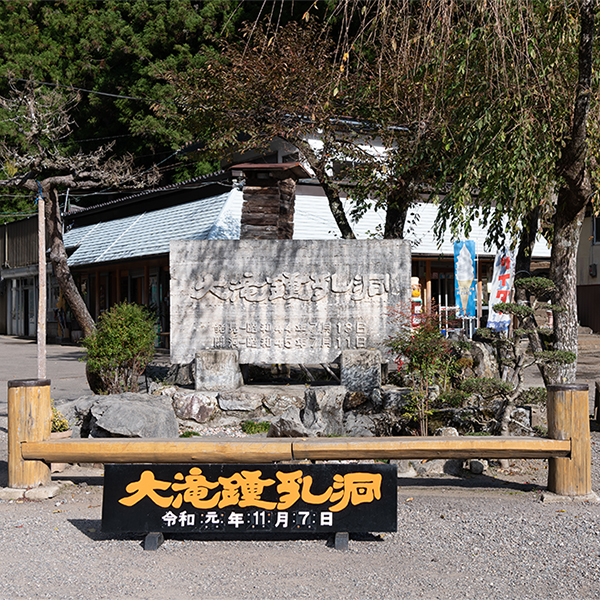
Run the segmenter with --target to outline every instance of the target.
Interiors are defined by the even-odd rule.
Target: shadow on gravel
[[[445,488],[468,489],[495,490],[507,490],[523,492],[540,491],[546,490],[546,486],[542,486],[534,483],[521,483],[508,480],[504,480],[489,476],[483,475],[478,476],[456,477],[428,477],[406,478],[398,477],[398,488],[433,488],[438,487]]]
[[[71,482],[75,485],[79,485],[96,486],[102,487],[104,484],[104,478],[101,476],[79,475],[81,476],[74,475],[70,473],[66,475],[60,472],[58,473],[52,473],[52,481],[63,481],[67,480]]]
[[[247,541],[251,542],[260,541],[324,541],[327,547],[335,547],[335,537],[330,534],[294,534],[296,535],[271,533],[266,532],[262,534],[259,532],[241,533],[196,533],[184,534],[180,533],[164,534],[165,540],[214,542],[215,541]],[[67,521],[92,541],[122,540],[139,541],[143,549],[145,534],[135,533],[128,534],[124,533],[120,534],[106,533],[102,532],[101,520],[89,519],[71,519]],[[381,535],[368,533],[349,533],[349,539],[354,541],[371,542],[379,543],[385,541]]]

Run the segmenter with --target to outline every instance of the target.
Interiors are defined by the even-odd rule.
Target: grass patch
[[[190,438],[196,436],[200,436],[200,433],[199,433],[195,431],[189,430],[180,434],[179,438]]]
[[[249,434],[266,433],[269,431],[271,423],[267,422],[258,422],[250,420],[241,422],[241,428],[244,433]]]

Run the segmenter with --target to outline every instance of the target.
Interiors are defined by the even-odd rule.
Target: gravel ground
[[[435,598],[586,599],[600,598],[600,504],[565,502],[547,504],[540,501],[547,475],[545,461],[513,461],[509,470],[493,470],[482,476],[416,478],[398,480],[398,533],[355,536],[346,552],[336,551],[327,538],[268,541],[208,541],[198,538],[169,537],[156,553],[143,551],[142,536],[110,536],[101,532],[102,471],[73,467],[53,479],[68,479],[74,483],[65,486],[57,497],[43,501],[0,501],[0,599],[26,599],[182,599],[202,598],[208,600],[310,598],[329,599]],[[600,491],[600,432],[592,432],[593,488]],[[6,485],[6,417],[0,417],[0,485]]]

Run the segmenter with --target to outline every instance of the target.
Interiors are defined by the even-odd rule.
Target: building
[[[162,345],[169,345],[169,242],[176,239],[237,239],[243,237],[286,237],[296,239],[332,239],[340,236],[322,188],[298,162],[273,163],[246,163],[225,171],[68,212],[65,216],[64,240],[71,270],[94,319],[111,306],[125,300],[146,305],[156,311]],[[4,240],[12,253],[2,258],[0,308],[6,321],[5,332],[14,335],[35,335],[37,303],[37,251],[34,247],[25,250],[26,242],[34,245],[33,218],[10,226]],[[423,201],[410,209],[405,236],[412,242],[412,276],[419,279],[425,304],[434,300],[444,312],[455,306],[453,241],[448,233],[439,244],[431,231],[438,211],[435,205]],[[49,278],[48,333],[50,339],[79,339],[78,325],[65,305],[55,281]],[[470,237],[476,244],[480,295],[484,303],[496,248],[485,248],[486,229],[481,223],[474,223]],[[358,238],[375,237],[385,224],[384,213],[370,210],[353,227]],[[551,251],[543,244],[537,243],[533,259],[548,260]],[[18,253],[11,249],[24,245]],[[277,160],[283,157],[276,154],[272,158]]]

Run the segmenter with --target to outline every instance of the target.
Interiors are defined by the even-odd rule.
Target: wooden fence
[[[8,382],[9,448],[9,487],[23,488],[46,484],[50,479],[49,462],[127,463],[248,463],[283,462],[295,459],[324,460],[365,459],[501,458],[549,458],[548,490],[560,495],[583,496],[591,493],[591,458],[588,393],[588,385],[568,384],[548,387],[548,438],[520,437],[448,437],[317,438],[229,439],[204,438],[174,439],[101,438],[50,440],[50,382],[46,380],[18,380]]]

